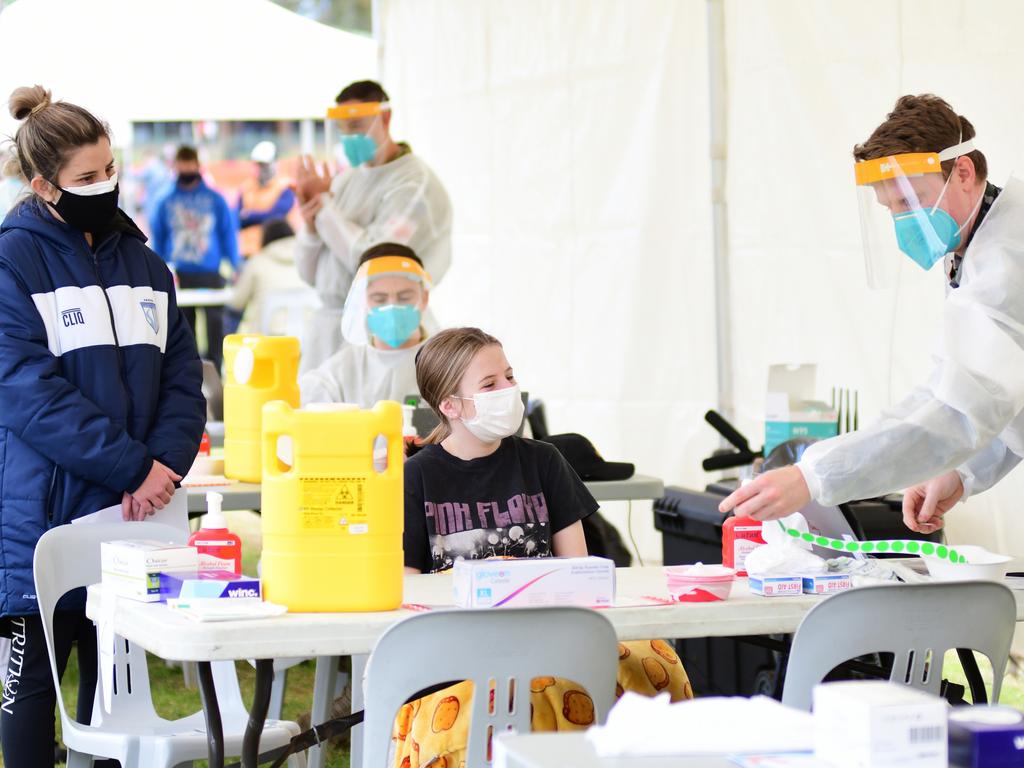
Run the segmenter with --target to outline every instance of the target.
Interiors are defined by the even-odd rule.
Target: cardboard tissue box
[[[542,557],[538,558],[509,559],[457,560],[454,566],[454,600],[456,605],[463,608],[491,608],[566,605],[576,605],[588,607],[611,607],[615,602],[615,566],[612,560],[595,557],[561,558]]]
[[[102,583],[111,587],[117,594],[146,602],[156,602],[160,600],[160,574],[168,573],[195,572],[198,568],[198,551],[192,546],[149,540],[118,540],[101,543],[101,561]]]
[[[768,391],[766,398],[766,409],[764,455],[768,456],[773,449],[785,441],[796,438],[807,438],[822,439],[835,436],[838,430],[838,415],[836,409],[826,403],[815,400],[816,365],[772,365],[769,369]]]
[[[201,571],[193,572],[160,573],[160,582],[159,599],[164,602],[170,599],[216,598],[221,599],[262,599],[261,583],[258,578],[239,576],[227,571]]]

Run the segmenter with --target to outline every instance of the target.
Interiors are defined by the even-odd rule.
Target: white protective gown
[[[996,199],[965,252],[959,288],[947,291],[943,312],[943,334],[929,380],[881,416],[879,420],[867,428],[811,445],[798,463],[814,499],[825,506],[900,490],[957,468],[964,482],[965,497],[988,489],[1010,471],[1024,456],[1024,179],[1014,175]]]
[[[315,234],[304,230],[298,236],[296,259],[299,275],[319,293],[322,305],[313,315],[302,345],[301,372],[312,370],[342,348],[341,318],[344,302],[362,254],[372,245],[383,242],[398,242],[409,246],[417,253],[436,286],[450,265],[452,212],[448,195],[437,177],[419,157],[410,152],[382,166],[362,166],[344,171],[333,179],[330,192],[323,195],[323,207],[317,216]],[[429,313],[423,321],[428,330],[433,330]]]
[[[402,403],[407,395],[418,394],[415,367],[415,357],[422,344],[399,350],[383,350],[370,346],[348,344],[318,367],[300,376],[299,382],[302,407],[312,403],[356,403],[362,408],[371,408],[378,400],[393,400]]]

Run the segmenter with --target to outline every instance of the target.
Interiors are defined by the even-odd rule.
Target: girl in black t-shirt
[[[413,573],[447,570],[458,558],[573,556],[587,556],[581,520],[598,509],[596,501],[553,445],[514,436],[522,423],[524,409],[520,390],[499,341],[474,327],[445,330],[428,340],[416,357],[418,391],[441,420],[424,447],[405,463],[405,565]],[[394,765],[460,765],[465,759],[472,683],[467,680],[404,706],[396,720]],[[675,650],[663,640],[620,642],[617,694],[627,690],[652,695],[666,690],[674,701],[693,697],[689,681]],[[534,730],[579,730],[594,723],[594,708],[589,696],[572,682],[556,677],[544,677],[531,680],[531,720]]]
[[[416,372],[420,394],[439,416],[440,424],[427,439],[427,445],[405,463],[405,563],[409,572],[433,572],[450,568],[457,558],[558,556],[585,556],[587,552],[581,520],[596,511],[599,505],[559,452],[550,444],[514,436],[522,424],[524,407],[519,387],[499,340],[473,327],[445,330],[430,340],[417,355]]]

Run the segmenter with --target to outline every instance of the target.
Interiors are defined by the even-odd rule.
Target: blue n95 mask
[[[390,347],[396,349],[405,344],[421,325],[421,314],[419,308],[413,305],[396,304],[374,307],[370,309],[366,319],[367,328],[371,334]]]
[[[923,269],[928,270],[948,253],[955,250],[959,246],[961,228],[950,214],[941,208],[919,209],[905,213],[898,214],[893,217],[897,242],[900,250],[908,256]]]
[[[377,150],[377,144],[373,137],[367,134],[348,134],[341,137],[342,144],[346,157],[353,168],[357,167],[372,160]]]

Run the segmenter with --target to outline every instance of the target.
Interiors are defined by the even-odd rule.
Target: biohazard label
[[[364,477],[307,477],[301,479],[301,497],[299,510],[302,527],[306,529],[333,529],[355,525],[365,526],[367,519],[364,503]]]

